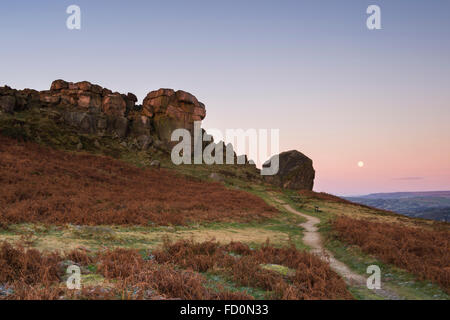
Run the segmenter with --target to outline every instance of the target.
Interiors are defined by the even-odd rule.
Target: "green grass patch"
[[[267,292],[263,290],[257,288],[240,286],[235,283],[231,280],[231,277],[221,274],[216,271],[212,272],[201,273],[207,278],[207,283],[206,287],[215,290],[219,292],[220,286],[224,289],[231,292],[239,292],[247,294],[253,297],[257,300],[265,300],[266,298]]]

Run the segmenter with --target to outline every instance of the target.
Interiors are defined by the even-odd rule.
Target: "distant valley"
[[[376,193],[362,196],[352,197],[345,197],[347,200],[377,208],[392,211],[412,217],[436,220],[441,221],[450,221],[450,191],[431,191],[429,192],[406,192],[384,193]]]

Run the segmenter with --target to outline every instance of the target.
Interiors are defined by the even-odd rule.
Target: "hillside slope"
[[[378,295],[363,288],[345,282],[324,262],[307,252],[312,249],[303,241],[304,231],[300,225],[305,221],[274,202],[271,195],[275,193],[306,214],[318,217],[327,248],[341,261],[364,278],[366,266],[376,263],[383,267],[383,284],[401,298],[448,299],[447,295],[436,286],[417,278],[412,274],[376,260],[355,249],[344,237],[334,240],[335,232],[329,231],[336,217],[343,215],[360,219],[393,223],[429,230],[448,230],[448,225],[407,217],[354,204],[338,198],[307,192],[288,191],[246,181],[236,176],[230,177],[222,184],[197,178],[194,172],[206,170],[203,166],[189,167],[188,175],[181,175],[182,171],[158,170],[147,165],[141,168],[106,156],[57,150],[30,142],[22,142],[0,135],[1,204],[0,217],[0,240],[15,245],[16,250],[4,245],[0,257],[0,268],[9,268],[11,256],[18,255],[28,266],[50,258],[52,266],[68,259],[84,267],[83,280],[87,289],[77,293],[75,298],[116,299],[123,293],[125,283],[136,293],[140,277],[150,273],[157,275],[159,280],[145,278],[148,285],[158,289],[156,298],[180,298],[235,299],[239,298],[300,299],[342,298],[381,299]],[[16,283],[8,298],[55,298],[61,296],[69,298],[69,293],[60,288],[61,271],[55,270],[49,283],[36,282],[24,283],[23,273],[13,273],[3,281]],[[143,262],[158,252],[164,258],[156,264]],[[131,299],[146,299],[155,297],[129,293]],[[130,273],[131,261],[136,261],[140,269]],[[195,270],[192,274],[180,273],[178,267]],[[173,291],[175,284],[170,281],[181,281],[186,284]],[[55,250],[62,252],[52,258],[47,255]],[[217,260],[211,260],[211,252],[218,252]],[[123,271],[114,273],[123,262]],[[303,287],[308,283],[315,283],[319,286]],[[140,157],[131,157],[133,163]],[[314,212],[317,205],[321,212]],[[296,291],[299,286],[305,290]]]
[[[135,112],[143,112],[137,105],[123,107],[120,116],[99,114],[94,105],[85,110],[84,90],[67,92],[54,88],[48,92],[15,92],[14,112],[0,112],[0,241],[5,242],[0,249],[0,296],[9,299],[36,299],[73,298],[112,299],[196,298],[211,299],[390,299],[448,299],[449,249],[449,224],[409,217],[352,203],[334,196],[306,191],[297,192],[266,183],[254,165],[173,165],[169,150],[156,129],[155,117],[149,114],[143,128]],[[327,261],[318,259],[316,249],[305,240],[309,232],[305,227],[306,215],[317,220],[324,247],[342,264],[361,279],[367,278],[366,267],[375,264],[382,268],[382,282],[393,295],[380,295],[362,286],[352,284],[333,270]],[[82,267],[84,289],[74,295],[64,290],[65,265],[74,263]],[[110,93],[106,92],[101,105],[105,112],[112,109]],[[303,215],[294,214],[275,201],[277,197]],[[189,96],[178,92],[180,107]],[[40,273],[50,275],[44,282],[35,275]],[[161,162],[160,170],[150,164],[154,161]],[[77,104],[67,103],[67,98],[76,99]],[[78,88],[90,85],[79,82]]]
[[[348,200],[359,203],[378,208],[392,211],[413,217],[445,221],[450,221],[450,191],[438,191],[436,192],[406,192],[390,193],[372,194],[364,196],[354,197],[346,197]]]
[[[352,299],[344,280],[323,261],[302,249],[301,232],[297,227],[298,219],[276,210],[259,197],[246,191],[230,189],[221,184],[150,167],[140,168],[112,158],[80,152],[66,152],[29,142],[22,142],[0,135],[0,241],[4,241],[0,248],[0,299],[216,299]],[[65,288],[65,267],[75,264],[81,267],[83,288],[78,291],[71,291]]]
[[[403,215],[362,205],[324,193],[319,193],[304,191],[296,193],[292,192],[285,192],[285,200],[298,210],[321,220],[319,230],[325,240],[326,247],[339,260],[344,263],[361,276],[367,277],[366,268],[371,265],[376,265],[381,268],[382,276],[382,287],[394,292],[402,299],[449,299],[450,285],[450,224],[443,222],[408,217]],[[356,288],[355,295],[367,299],[367,292],[361,291]]]
[[[163,169],[140,169],[105,156],[96,156],[83,153],[67,153],[55,150],[32,143],[20,143],[14,140],[0,136],[0,188],[2,192],[0,196],[1,220],[4,224],[30,222],[61,224],[65,223],[95,225],[104,224],[164,225],[173,224],[183,224],[202,221],[249,221],[272,216],[276,211],[259,198],[246,192],[228,189],[219,183],[205,182],[172,173]]]

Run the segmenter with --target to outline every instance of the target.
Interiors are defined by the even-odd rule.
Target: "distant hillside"
[[[358,203],[411,216],[412,217],[422,218],[443,221],[450,221],[450,191],[434,191],[430,192],[407,192],[385,193],[379,193],[356,197],[346,197],[345,199]]]
[[[426,191],[424,192],[406,192],[384,193],[375,193],[363,196],[359,196],[356,198],[375,199],[397,199],[404,198],[427,197],[433,198],[437,197],[450,198],[450,191]]]

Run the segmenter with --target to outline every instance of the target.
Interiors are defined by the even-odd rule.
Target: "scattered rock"
[[[214,181],[219,182],[223,182],[224,180],[224,178],[220,175],[217,173],[214,172],[210,174],[209,178]]]
[[[138,147],[142,150],[147,150],[150,146],[152,144],[153,140],[151,136],[143,135],[142,135],[138,137],[137,140]]]
[[[163,143],[161,140],[157,139],[155,139],[153,145],[158,148],[159,147],[164,144]]]
[[[7,287],[6,285],[0,285],[0,297],[3,296],[8,296],[14,293],[12,289]]]
[[[80,265],[71,260],[65,260],[58,263],[58,268],[60,271],[60,273],[65,274],[68,267],[72,266],[73,265],[79,266]]]
[[[151,160],[150,166],[155,168],[159,170],[161,166],[161,164],[159,160],[153,160],[152,162]]]

